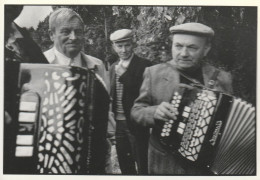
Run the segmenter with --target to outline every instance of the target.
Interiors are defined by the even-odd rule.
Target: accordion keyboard
[[[208,91],[204,91],[200,93],[197,94],[197,98],[194,102],[189,105],[191,106],[185,106],[182,114],[184,121],[179,123],[177,131],[178,133],[183,135],[181,141],[179,150],[178,150],[181,154],[183,156],[192,161],[196,161],[198,159],[198,155],[201,149],[201,147],[204,141],[211,119],[212,116],[217,102],[216,97],[212,94],[208,93]]]

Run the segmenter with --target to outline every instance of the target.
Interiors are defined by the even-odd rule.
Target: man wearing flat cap
[[[112,107],[112,111],[114,112],[116,123],[116,148],[118,156],[119,163],[122,174],[147,174],[147,159],[148,145],[149,129],[145,127],[140,126],[130,121],[130,111],[133,105],[134,100],[138,97],[140,87],[142,83],[142,79],[145,68],[151,65],[150,61],[143,59],[134,54],[133,47],[133,34],[132,30],[128,29],[120,29],[111,34],[110,39],[113,43],[113,47],[119,58],[117,60],[111,67],[110,70],[111,96],[113,100]],[[137,165],[137,171],[136,169],[135,162]]]
[[[208,64],[202,62],[208,53],[211,47],[210,41],[214,35],[214,31],[208,26],[198,23],[187,23],[171,27],[170,30],[173,35],[172,40],[172,60],[166,63],[147,68],[145,70],[143,83],[140,90],[140,95],[136,100],[132,109],[131,114],[132,120],[145,127],[153,127],[149,142],[148,155],[148,174],[183,174],[187,175],[196,174],[204,175],[208,173],[206,169],[197,167],[184,161],[165,147],[161,145],[159,137],[155,135],[156,129],[158,129],[158,122],[168,122],[171,120],[176,120],[178,112],[170,103],[175,92],[177,92],[184,88],[191,88],[190,84],[194,82],[199,82],[204,85],[227,93],[232,93],[232,82],[230,73],[218,69]]]

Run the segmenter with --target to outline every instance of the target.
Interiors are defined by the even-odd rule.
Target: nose
[[[72,40],[77,38],[77,37],[74,31],[71,31],[69,38]]]
[[[126,47],[124,45],[122,48],[122,52],[126,52]]]
[[[188,55],[188,51],[186,47],[182,48],[180,55],[183,57],[187,57]]]

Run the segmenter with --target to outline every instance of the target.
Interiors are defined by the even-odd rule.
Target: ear
[[[204,57],[207,56],[207,55],[211,48],[211,44],[207,44],[205,47],[204,53]]]
[[[112,43],[113,50],[115,51],[115,43]]]
[[[49,29],[48,32],[51,40],[54,41],[54,35],[55,31],[54,33],[53,31]]]

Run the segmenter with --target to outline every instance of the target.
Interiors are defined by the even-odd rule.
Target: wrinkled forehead
[[[131,45],[133,43],[132,39],[127,39],[129,40],[119,41],[112,43],[115,45],[119,45],[117,46],[122,45]]]
[[[199,35],[197,34],[183,34],[179,33],[181,34],[174,34],[172,38],[172,42],[175,43],[196,44],[203,44],[207,43],[208,39],[208,37]]]
[[[68,18],[68,17],[63,16],[63,17],[56,18],[56,21],[52,23],[54,24],[52,25],[54,29],[60,27],[58,28],[63,27],[72,28],[83,29],[84,25],[80,18],[79,18],[76,16],[72,16]]]

